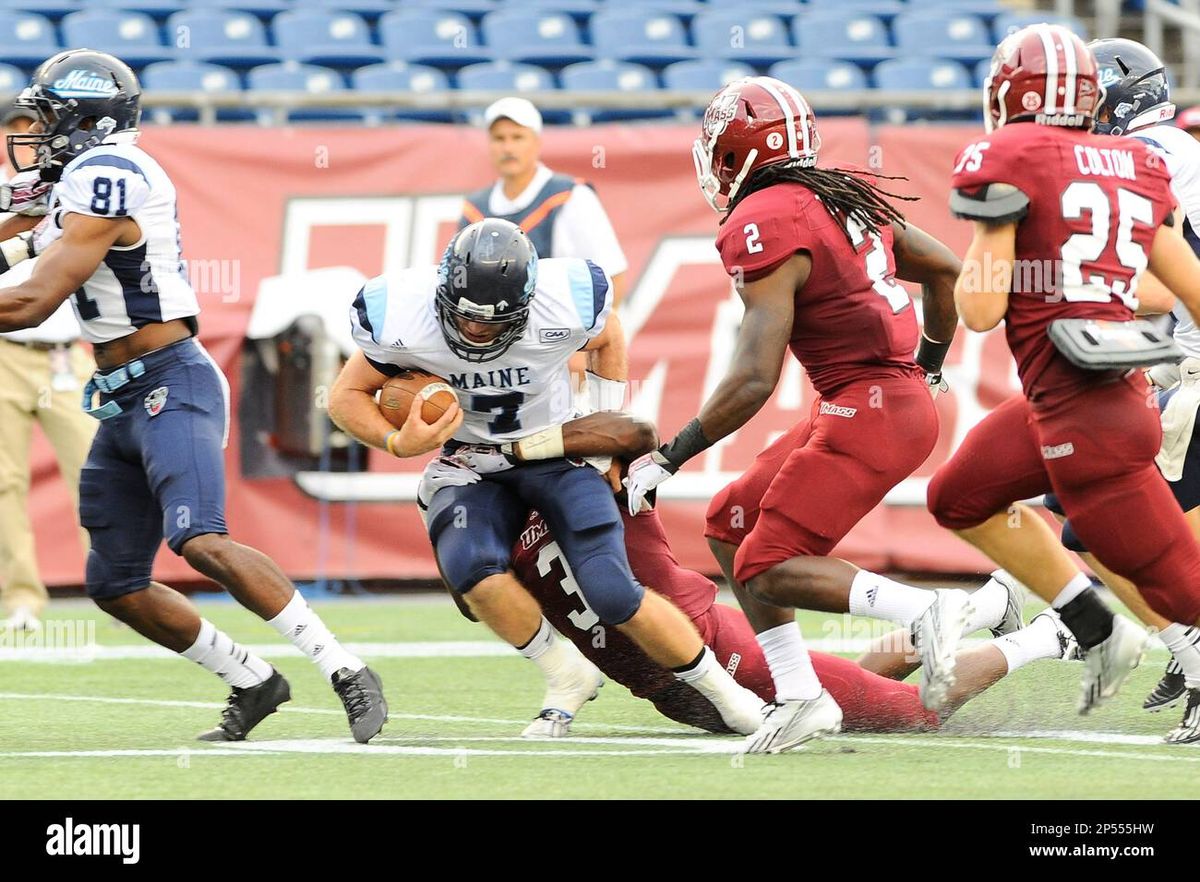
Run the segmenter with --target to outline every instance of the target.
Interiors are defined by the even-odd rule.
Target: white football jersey
[[[1193,231],[1200,236],[1200,144],[1187,132],[1169,124],[1162,124],[1134,131],[1128,136],[1140,139],[1162,156],[1172,179],[1172,191]],[[1172,311],[1177,323],[1173,331],[1175,340],[1187,356],[1200,356],[1200,332],[1187,309],[1179,302]]]
[[[418,369],[446,379],[456,391],[465,415],[455,439],[467,443],[497,443],[516,440],[570,420],[576,415],[568,363],[570,356],[603,330],[612,306],[612,283],[606,273],[590,261],[577,258],[550,258],[538,260],[536,285],[524,334],[501,356],[486,362],[469,362],[456,355],[447,345],[435,311],[438,266],[410,268],[371,280],[361,289],[350,310],[353,337],[370,362],[382,373],[393,375],[405,368]]]
[[[101,217],[133,217],[142,231],[137,245],[112,247],[92,276],[71,299],[85,338],[95,344],[119,339],[148,324],[196,316],[200,308],[182,261],[175,187],[165,172],[153,158],[127,139],[119,143],[106,143],[84,152],[67,164],[51,195],[51,212],[34,237],[39,252],[62,235],[61,220],[70,213]]]

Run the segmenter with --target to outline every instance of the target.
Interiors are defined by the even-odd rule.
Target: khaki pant
[[[29,606],[39,615],[49,597],[38,572],[33,533],[27,507],[31,473],[30,454],[33,423],[38,422],[54,448],[61,473],[69,489],[77,511],[80,473],[99,423],[80,409],[82,389],[96,367],[82,346],[72,346],[69,357],[70,367],[80,385],[71,391],[53,391],[51,354],[0,339],[0,600],[10,614],[15,606]],[[79,532],[86,556],[89,541],[85,530]]]

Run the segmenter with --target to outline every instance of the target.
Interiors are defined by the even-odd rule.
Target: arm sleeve
[[[575,322],[572,328],[571,340],[574,348],[578,349],[602,332],[613,306],[613,290],[610,277],[605,270],[591,260],[569,259],[566,264],[569,293],[574,309]]]
[[[603,268],[611,277],[627,271],[628,263],[611,223],[596,193],[587,184],[577,184],[555,220],[555,242],[563,242],[564,248],[556,248],[560,257],[578,257],[591,260]]]
[[[393,362],[399,354],[380,344],[387,316],[387,289],[383,278],[377,278],[368,282],[357,294],[350,308],[350,316],[352,337],[372,366],[382,374],[394,376],[401,372],[401,367]]]
[[[150,192],[147,179],[137,165],[121,157],[98,156],[87,160],[69,171],[55,187],[54,194],[63,213],[75,213],[98,217],[125,217],[133,214],[143,206]]]

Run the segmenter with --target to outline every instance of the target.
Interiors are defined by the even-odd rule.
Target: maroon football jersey
[[[1048,337],[1047,328],[1055,319],[1074,318],[1127,321],[1134,317],[1136,282],[1145,267],[1155,233],[1174,207],[1169,175],[1160,158],[1140,140],[1099,135],[1062,127],[1023,123],[1008,125],[967,146],[956,160],[952,186],[970,199],[956,200],[955,210],[960,216],[986,219],[985,200],[990,184],[1016,186],[1028,198],[1028,212],[1019,220],[1016,233],[1014,278],[1005,320],[1007,342],[1015,357],[1025,395],[1035,406],[1063,399],[1082,385],[1108,379],[1120,372],[1099,372],[1077,368],[1058,352]],[[964,267],[964,273],[978,272],[990,277],[990,267]],[[972,200],[981,207],[963,207]]]
[[[796,296],[790,347],[820,394],[827,396],[854,379],[920,375],[913,360],[919,334],[909,294],[896,281],[892,229],[887,225],[876,235],[867,234],[857,223],[839,221],[808,188],[796,183],[779,183],[755,192],[741,200],[719,230],[716,244],[728,274],[751,281],[803,250],[812,258],[812,268],[808,279]]]

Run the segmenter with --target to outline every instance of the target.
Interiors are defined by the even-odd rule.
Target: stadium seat
[[[250,90],[260,91],[303,92],[317,94],[345,91],[345,83],[340,73],[329,68],[289,61],[281,63],[263,65],[251,69],[247,74],[247,85]],[[328,109],[295,109],[287,112],[288,121],[362,119],[362,112],[351,109],[332,108]],[[260,111],[260,121],[268,122],[272,121],[272,111]]]
[[[78,0],[0,0],[0,10],[11,10],[42,15],[55,21],[72,12],[80,11],[81,7]]]
[[[73,4],[75,10],[114,9],[141,12],[160,20],[188,6],[186,0],[82,0],[82,3]],[[19,0],[6,0],[5,5],[19,6],[24,4]]]
[[[913,11],[923,11],[934,9],[942,11],[968,12],[991,20],[1000,14],[1008,11],[1004,5],[998,0],[907,0],[908,10]]]
[[[922,54],[934,49],[940,57],[952,58],[971,64],[976,63],[981,59],[990,59],[995,49],[987,28],[979,17],[969,14],[951,11],[947,12],[929,10],[905,13],[896,17],[892,25],[897,48],[915,54]]]
[[[128,12],[111,9],[92,9],[68,14],[61,22],[63,43],[68,46],[84,46],[113,54],[135,67],[174,58],[174,51],[162,45],[158,26],[150,16],[139,12]]]
[[[833,57],[868,64],[892,58],[895,52],[890,45],[887,31],[881,19],[874,16],[847,11],[843,12],[814,12],[797,16],[793,23],[793,33],[801,58],[807,53],[817,57]]]
[[[687,35],[680,18],[672,14],[629,7],[618,9],[607,9],[592,16],[590,26],[591,39],[598,56],[653,65],[662,65],[694,58],[697,52],[687,43]]]
[[[351,77],[352,87],[360,92],[404,92],[421,94],[443,92],[450,88],[449,80],[444,72],[433,67],[395,61],[361,67],[354,71]],[[389,119],[397,119],[427,122],[452,122],[455,118],[453,113],[443,110],[431,110],[403,109],[396,112],[382,112],[380,108],[364,109],[364,113],[385,116]]]
[[[557,12],[569,15],[580,25],[586,24],[592,15],[603,7],[595,0],[520,0],[516,2],[512,0],[507,0],[507,4],[502,2],[501,7],[511,9],[519,8],[536,10],[540,12]]]
[[[662,77],[665,88],[675,90],[717,91],[734,80],[755,75],[752,67],[736,62],[725,62],[713,59],[679,61],[664,68],[662,72]]]
[[[990,72],[991,58],[981,60],[974,66],[974,81],[977,86],[982,86]]]
[[[649,4],[644,0],[603,0],[600,9],[605,10],[614,10],[634,8],[643,9],[649,6],[654,12],[671,13],[689,19],[697,13],[712,9],[707,3],[696,0],[654,0]],[[780,0],[797,6],[801,0]]]
[[[795,87],[803,93],[813,91],[823,91],[856,90],[870,88],[865,75],[859,66],[851,62],[819,58],[808,58],[801,60],[780,62],[772,66],[769,71],[770,76],[777,78]]]
[[[403,8],[430,8],[462,14],[473,20],[477,21],[489,12],[502,8],[503,4],[500,0],[400,0]]]
[[[838,11],[849,13],[875,15],[887,19],[902,12],[907,8],[906,4],[897,0],[808,0],[808,10],[815,12]]]
[[[187,61],[183,62],[165,61],[146,65],[139,78],[146,92],[242,92],[241,80],[233,70],[214,64]],[[197,119],[198,111],[189,107],[155,107],[149,113],[156,123]],[[222,108],[217,111],[217,119],[221,121],[237,121],[255,118],[251,112],[237,108]]]
[[[701,55],[734,59],[752,64],[768,64],[793,57],[795,53],[788,41],[787,30],[782,19],[774,14],[735,10],[698,13],[692,24],[694,40]]]
[[[1086,26],[1078,18],[1058,16],[1036,12],[1024,12],[1020,13],[1005,13],[998,16],[993,24],[993,37],[996,44],[1001,41],[1010,33],[1032,24],[1043,23],[1060,24],[1066,26],[1085,40],[1088,39]]]
[[[299,9],[278,14],[272,22],[272,32],[282,57],[307,63],[340,67],[351,67],[381,62],[384,57],[381,47],[372,44],[368,25],[359,15],[346,12],[336,12],[319,9]]]
[[[631,63],[602,60],[603,61],[578,63],[564,68],[559,75],[563,89],[580,92],[616,90],[633,92],[654,91],[658,89],[657,78],[652,70],[644,66]],[[576,115],[576,122],[601,122],[605,121],[656,118],[674,116],[676,111],[668,109],[629,110],[582,109]]]
[[[907,57],[880,63],[874,70],[874,80],[876,88],[891,90],[938,90],[942,91],[972,89],[971,76],[963,65],[953,60],[923,57]]]
[[[476,64],[462,68],[457,75],[458,88],[465,90],[487,90],[517,92],[539,91],[555,88],[554,78],[547,70],[533,65],[501,61]]]
[[[204,8],[213,8],[234,10],[249,13],[260,18],[268,18],[291,7],[289,0],[187,0],[186,5],[189,9]]]
[[[385,14],[380,18],[378,27],[380,40],[389,59],[452,67],[473,64],[491,60],[492,52],[480,46],[475,27],[468,18],[457,12],[417,8],[403,8]]]
[[[22,66],[35,66],[60,50],[53,26],[47,18],[41,15],[4,10],[0,12],[0,61]]]
[[[490,13],[483,18],[481,28],[485,44],[498,56],[510,60],[557,66],[589,60],[593,57],[593,51],[582,43],[578,26],[570,15],[561,12],[513,7]]]
[[[396,4],[391,0],[294,0],[294,9],[324,9],[329,11],[354,13],[372,21],[385,13],[396,9]]]
[[[278,51],[267,44],[265,28],[258,18],[246,12],[217,9],[190,9],[170,16],[166,26],[168,44],[175,46],[179,60],[207,61],[243,68],[274,62],[279,58]]]
[[[8,64],[0,64],[0,94],[15,94],[24,88],[29,82],[29,76],[19,68]]]

